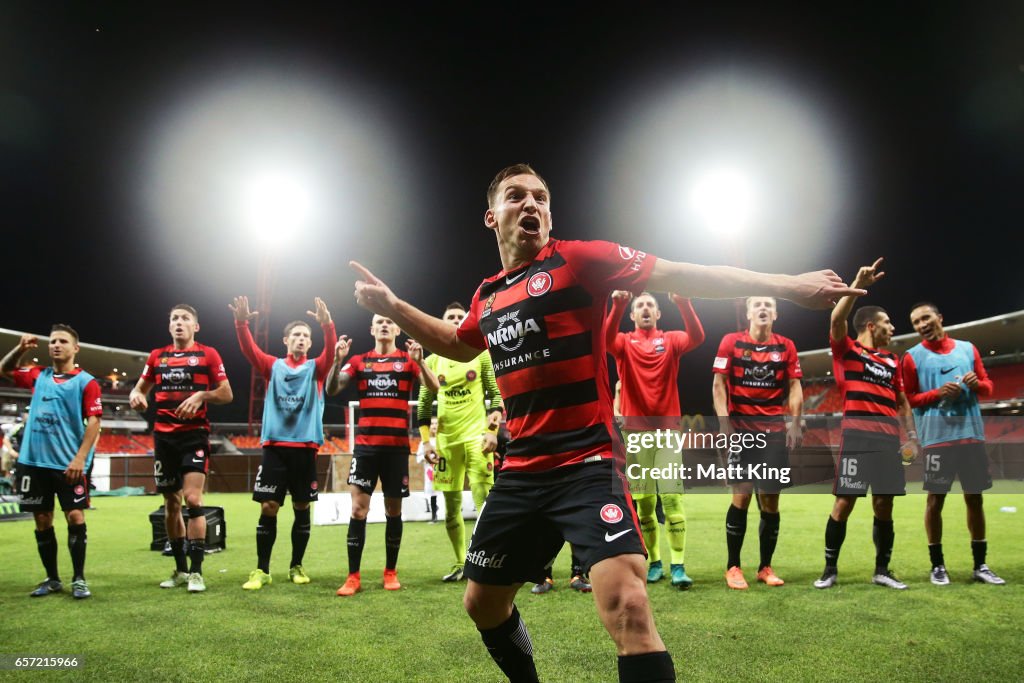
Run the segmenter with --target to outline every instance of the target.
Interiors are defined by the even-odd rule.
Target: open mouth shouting
[[[535,216],[531,215],[527,215],[520,218],[518,225],[523,232],[532,237],[535,236],[539,236],[541,227],[541,221]]]

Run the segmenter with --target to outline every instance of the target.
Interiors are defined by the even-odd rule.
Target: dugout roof
[[[80,342],[80,351],[76,359],[77,364],[96,377],[107,377],[112,378],[115,374],[121,380],[134,382],[140,375],[144,364],[148,356],[148,352],[110,347]],[[38,359],[37,363],[44,366],[50,363],[47,347],[49,338],[47,334],[39,334],[0,328],[0,355],[5,354],[17,345],[24,334],[35,334],[39,339],[39,347],[27,353],[24,358],[30,361]]]
[[[977,347],[983,358],[1014,356],[1019,360],[1024,352],[1024,310],[975,321],[945,326],[946,332],[952,337],[972,342]],[[805,378],[827,378],[832,369],[832,354],[828,348],[814,350],[798,353]],[[912,332],[895,336],[889,348],[900,355],[919,342],[920,338],[916,332]]]

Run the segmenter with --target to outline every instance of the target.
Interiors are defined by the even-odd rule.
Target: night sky
[[[257,250],[225,204],[250,167],[283,154],[293,166],[307,154],[322,208],[311,230],[275,248],[277,278],[270,336],[322,296],[357,353],[370,346],[369,314],[354,305],[349,259],[361,260],[408,300],[437,315],[452,298],[467,303],[479,281],[501,269],[493,235],[482,226],[486,186],[497,170],[511,162],[530,162],[551,185],[555,238],[615,240],[673,260],[733,264],[779,273],[831,267],[846,278],[877,256],[885,256],[887,275],[870,298],[890,311],[900,333],[909,332],[908,307],[924,298],[938,302],[949,324],[1024,309],[1020,275],[1024,201],[1024,4],[1007,2],[942,8],[904,3],[812,11],[723,4],[712,9],[619,4],[614,11],[515,3],[469,10],[445,5],[350,7],[289,6],[272,13],[246,5],[92,3],[58,11],[53,3],[6,3],[0,9],[0,178],[3,188],[5,302],[0,327],[44,333],[55,320],[73,324],[86,342],[144,350],[168,343],[165,312],[174,302],[190,302],[200,310],[200,340],[221,350],[238,397],[247,388],[249,367],[236,346],[228,303],[236,293],[256,297]],[[671,176],[690,153],[729,141],[737,154],[764,145],[762,176],[792,185],[773,220],[757,221],[732,251],[673,204]],[[710,410],[710,363],[719,338],[735,326],[730,302],[696,302],[709,340],[683,362],[684,411]],[[710,83],[711,92],[726,93],[720,119],[735,122],[728,139],[706,134],[684,116],[674,125],[673,103]],[[826,346],[827,317],[782,303],[776,329],[805,350]],[[783,132],[744,97],[751,88],[805,113]],[[803,129],[828,141],[833,167],[789,140]],[[244,415],[244,401],[236,397],[236,409],[218,411],[223,420]],[[818,189],[828,175],[842,197]],[[663,327],[678,326],[678,314],[668,312]],[[212,127],[190,137],[189,126]]]

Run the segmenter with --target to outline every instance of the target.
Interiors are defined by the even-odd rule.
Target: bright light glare
[[[729,167],[717,167],[709,170],[698,177],[689,192],[689,203],[691,208],[708,229],[723,233],[727,238],[735,239],[742,235],[750,226],[754,210],[754,192],[750,177],[738,169]]]
[[[293,239],[308,226],[314,215],[314,203],[308,180],[304,182],[302,178],[285,171],[274,170],[257,173],[243,181],[240,203],[240,210],[244,224],[256,240],[265,245],[281,244]]]
[[[793,76],[752,65],[744,67],[731,62],[723,67],[702,65],[699,71],[688,73],[673,70],[634,79],[628,91],[616,93],[616,101],[631,103],[615,117],[594,149],[602,149],[600,163],[593,164],[598,208],[612,230],[641,229],[636,235],[610,233],[628,244],[670,257],[683,256],[688,260],[713,262],[731,258],[731,251],[740,247],[758,268],[806,268],[835,243],[837,235],[856,218],[849,205],[850,173],[845,157],[847,140],[833,128],[832,118],[813,93],[794,81]]]

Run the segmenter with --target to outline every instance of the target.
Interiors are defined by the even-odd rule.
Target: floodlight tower
[[[258,249],[257,292],[253,334],[257,347],[266,351],[270,348],[269,335],[273,295],[277,276],[276,255],[284,243],[294,239],[302,224],[307,221],[310,211],[310,197],[305,185],[295,176],[275,169],[251,176],[246,188],[245,207],[245,221]],[[248,416],[248,433],[255,436],[259,432],[266,393],[266,380],[254,366],[251,371]]]

